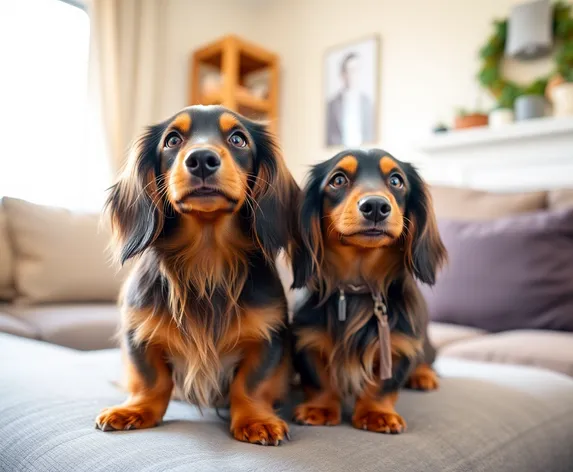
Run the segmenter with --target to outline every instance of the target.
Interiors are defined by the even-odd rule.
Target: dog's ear
[[[118,180],[112,187],[106,203],[106,208],[110,217],[112,230],[114,237],[117,257],[122,265],[129,259],[143,252],[151,243],[155,241],[163,228],[164,218],[159,199],[158,187],[160,183],[158,151],[157,150],[162,129],[159,125],[150,128],[132,144],[126,164]]]
[[[255,238],[266,257],[273,262],[280,250],[285,249],[290,255],[298,236],[298,221],[296,216],[300,195],[300,189],[288,170],[274,138],[265,125],[249,121],[245,124],[254,142],[255,152],[254,172],[250,182],[252,194],[252,230]]]
[[[446,250],[438,232],[431,196],[426,185],[414,167],[408,164],[404,165],[410,187],[410,192],[407,202],[406,215],[408,219],[405,241],[406,264],[411,273],[423,283],[430,285],[435,283],[437,272],[447,258]]]
[[[293,256],[293,283],[292,288],[303,288],[310,282],[313,277],[318,281],[322,264],[324,245],[321,223],[322,213],[322,199],[320,189],[320,184],[322,180],[322,175],[316,166],[311,173],[310,178],[303,193],[303,200],[299,210],[300,232],[299,242],[296,246]]]

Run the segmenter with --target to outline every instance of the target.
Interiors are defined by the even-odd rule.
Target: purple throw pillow
[[[573,209],[555,211],[543,211],[506,217],[491,221],[438,221],[439,230],[448,252],[449,262],[438,276],[436,285],[432,288],[420,285],[426,299],[432,320],[476,327],[493,332],[516,329],[544,329],[573,331]]]

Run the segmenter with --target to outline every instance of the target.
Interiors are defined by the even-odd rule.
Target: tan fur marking
[[[344,156],[337,164],[335,168],[346,171],[348,174],[353,175],[356,171],[358,167],[358,162],[355,157],[351,155]]]
[[[186,134],[190,131],[191,127],[191,117],[188,112],[183,112],[176,116],[171,123],[171,127],[176,129],[182,133]]]
[[[393,159],[388,156],[383,156],[385,157],[382,157],[379,163],[380,169],[383,175],[389,175],[392,171],[398,167],[396,163]]]
[[[221,130],[225,133],[229,132],[232,129],[239,126],[240,122],[235,116],[230,113],[225,112],[220,115],[219,120],[219,126]]]

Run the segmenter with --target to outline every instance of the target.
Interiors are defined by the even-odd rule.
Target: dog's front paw
[[[355,428],[376,432],[384,433],[397,434],[404,432],[406,429],[406,423],[402,417],[395,412],[390,411],[386,412],[382,411],[365,411],[367,412],[355,413],[352,419],[352,423]]]
[[[134,429],[142,429],[156,426],[160,421],[151,409],[140,406],[115,406],[103,410],[96,419],[96,428],[105,431],[129,430]]]
[[[340,406],[320,406],[305,404],[304,403],[295,407],[294,416],[294,421],[300,424],[309,425],[338,425],[341,421],[341,411]]]
[[[430,367],[426,365],[421,365],[414,370],[407,382],[406,387],[412,389],[424,391],[431,391],[439,389],[439,379],[435,371]]]
[[[254,417],[246,417],[232,422],[231,427],[231,432],[235,439],[240,441],[263,445],[270,445],[279,446],[285,439],[290,439],[288,426],[284,421],[277,417],[258,418]]]

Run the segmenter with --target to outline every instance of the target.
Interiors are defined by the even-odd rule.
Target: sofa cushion
[[[118,329],[120,317],[118,306],[111,304],[51,304],[35,306],[31,305],[14,304],[3,307],[4,311],[11,315],[17,320],[33,327],[39,339],[52,343],[81,350],[90,350],[110,348],[117,345],[115,335]]]
[[[94,419],[100,409],[125,401],[125,394],[112,385],[120,376],[120,353],[116,350],[82,353],[33,341],[0,335],[0,359],[17,358],[19,362],[0,362],[0,469],[8,471],[71,471],[75,472],[124,471],[275,471],[279,472],[340,471],[460,472],[465,471],[539,472],[570,472],[573,455],[573,380],[558,374],[537,369],[492,365],[442,358],[436,366],[442,378],[440,391],[430,393],[406,391],[400,394],[397,409],[407,419],[409,430],[398,436],[370,433],[352,428],[347,421],[337,427],[309,427],[290,425],[292,440],[279,447],[261,447],[235,441],[228,432],[229,424],[207,407],[201,413],[196,407],[175,401],[170,402],[163,425],[148,430],[105,433],[94,429]],[[282,411],[286,419],[291,415],[287,408]]]
[[[573,333],[537,330],[516,330],[484,336],[446,346],[440,351],[440,355],[482,361],[501,363],[527,365],[541,367],[560,372],[573,376]]]
[[[487,332],[481,329],[477,328],[452,324],[436,322],[430,322],[428,328],[428,334],[433,346],[438,349],[455,342],[470,339],[487,334]]]
[[[13,256],[8,234],[7,221],[2,198],[0,198],[0,300],[10,300],[14,296],[13,273]]]
[[[493,332],[515,329],[549,329],[573,331],[573,209],[566,210],[546,211],[508,217],[490,221],[439,221],[439,230],[449,254],[449,262],[438,275],[436,285],[431,289],[422,285],[432,320],[477,327]]]
[[[573,207],[573,189],[559,189],[557,190],[552,190],[548,192],[548,205],[550,209],[554,209],[569,208]]]
[[[12,334],[18,336],[30,338],[39,338],[39,333],[36,328],[25,321],[11,315],[2,311],[2,307],[0,305],[0,332],[5,333]]]
[[[465,188],[438,186],[431,186],[431,192],[436,213],[439,218],[471,220],[484,219],[492,219],[505,216],[535,211],[546,208],[547,200],[547,193],[542,191],[538,192],[510,193],[498,193]]]
[[[38,205],[11,198],[5,198],[4,204],[8,220],[8,224],[14,249],[15,279],[19,300],[31,303],[87,301],[114,301],[118,295],[123,273],[118,274],[116,269],[111,267],[106,249],[110,240],[109,231],[100,228],[100,215],[76,213],[63,209]]]

